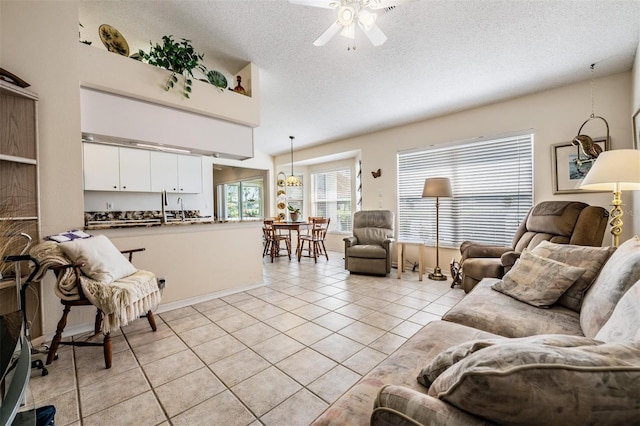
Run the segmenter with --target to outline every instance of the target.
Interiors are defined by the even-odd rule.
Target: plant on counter
[[[197,69],[204,73],[208,70],[201,62],[205,55],[196,52],[191,43],[191,41],[183,38],[181,42],[173,41],[173,35],[163,36],[163,44],[152,45],[149,53],[139,50],[140,59],[148,63],[169,70],[171,74],[165,85],[165,90],[168,91],[173,88],[175,83],[178,83],[178,75],[182,75],[183,79],[183,95],[186,99],[190,97],[193,74],[193,70]]]
[[[288,207],[289,212],[297,214],[301,213],[300,212],[300,208],[295,208],[291,205],[288,205],[287,209]]]

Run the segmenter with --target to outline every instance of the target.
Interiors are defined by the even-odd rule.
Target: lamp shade
[[[289,187],[298,186],[302,186],[302,182],[295,176],[293,175],[291,175],[287,177],[285,181],[285,185]]]
[[[582,182],[580,189],[593,190],[604,190],[613,191],[616,187],[620,190],[640,190],[640,150],[630,149],[622,149],[602,152],[598,157]]]
[[[426,178],[423,190],[422,197],[452,197],[452,190],[450,180],[449,178],[439,177],[434,178]]]

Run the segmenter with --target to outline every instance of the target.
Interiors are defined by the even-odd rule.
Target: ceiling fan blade
[[[367,7],[373,10],[378,10],[399,5],[414,0],[369,0],[366,4]]]
[[[297,5],[309,6],[314,7],[330,9],[335,9],[336,7],[334,4],[337,2],[330,0],[289,0],[289,3]]]
[[[374,24],[369,31],[366,31],[359,22],[360,29],[361,28],[367,37],[371,42],[376,47],[381,45],[385,43],[387,39],[386,35],[382,31],[378,26]]]
[[[313,44],[316,46],[323,46],[334,36],[344,27],[337,20],[315,40]]]

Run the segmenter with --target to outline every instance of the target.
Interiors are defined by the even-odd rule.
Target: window
[[[435,245],[436,233],[436,218],[435,199],[421,197],[424,181],[427,177],[450,177],[453,191],[453,198],[440,198],[440,244],[457,248],[463,241],[468,240],[509,246],[520,223],[533,204],[533,171],[532,154],[533,134],[525,135],[461,144],[439,148],[416,150],[398,153],[399,239],[424,241]]]
[[[312,183],[312,207],[313,215],[326,217],[331,219],[330,226],[330,232],[350,233],[352,230],[352,201],[351,199],[352,189],[351,185],[352,181],[351,177],[352,173],[350,168],[345,168],[329,171],[317,172],[311,173]]]
[[[218,185],[217,191],[220,200],[221,198],[225,202],[218,205],[223,209],[217,216],[229,220],[242,220],[263,217],[263,178],[258,178],[242,181],[234,182]]]

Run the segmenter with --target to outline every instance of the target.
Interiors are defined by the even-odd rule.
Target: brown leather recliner
[[[394,239],[394,212],[387,210],[372,210],[368,211],[359,211],[354,214],[353,225],[353,236],[344,238],[345,246],[345,269],[353,273],[380,275],[388,275],[391,270],[391,252]]]
[[[466,241],[461,244],[462,286],[467,294],[482,279],[486,277],[501,278],[513,265],[525,248],[532,249],[544,240],[556,243],[589,246],[601,246],[607,223],[608,213],[604,208],[589,205],[581,202],[563,201],[546,201],[538,204],[531,209],[520,225],[513,239],[511,247],[502,247]]]

